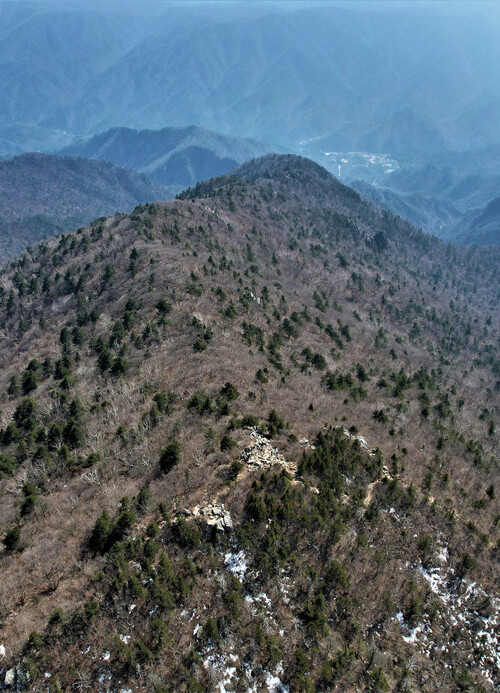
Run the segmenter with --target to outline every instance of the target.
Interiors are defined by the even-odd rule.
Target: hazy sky
[[[98,8],[124,12],[137,12],[143,14],[167,12],[169,6],[208,5],[216,6],[220,10],[226,6],[232,6],[233,13],[238,6],[259,14],[268,10],[285,11],[310,7],[338,7],[358,11],[386,11],[393,12],[418,11],[448,13],[486,13],[491,19],[500,21],[500,0],[0,0],[0,4],[5,3],[30,4],[34,3],[60,7]]]
[[[314,6],[333,7],[337,6],[354,10],[364,10],[405,11],[418,9],[433,12],[480,12],[495,16],[500,16],[500,0],[58,0],[0,0],[0,3],[43,3],[51,5],[66,6],[113,8],[133,8],[137,10],[160,12],[165,11],[169,5],[210,4],[222,7],[226,5],[247,5],[262,9],[271,7],[282,10],[299,9]]]

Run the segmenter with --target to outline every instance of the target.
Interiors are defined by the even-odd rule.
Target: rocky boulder
[[[224,504],[209,503],[208,505],[195,507],[192,512],[193,517],[200,520],[210,528],[212,528],[219,532],[227,533],[233,531],[233,524],[231,516],[229,512],[224,509]]]

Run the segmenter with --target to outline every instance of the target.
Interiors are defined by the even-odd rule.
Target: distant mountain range
[[[60,151],[60,155],[71,155],[108,161],[146,174],[155,180],[166,185],[184,187],[190,186],[201,180],[223,174],[245,161],[261,156],[276,149],[254,140],[239,138],[225,135],[194,126],[182,128],[164,128],[160,130],[145,130],[139,131],[128,128],[114,128],[88,139],[82,139]]]
[[[478,153],[465,153],[444,157],[441,166],[429,164],[416,168],[407,168],[376,176],[376,185],[357,180],[351,181],[351,185],[359,192],[373,201],[408,219],[415,225],[444,239],[466,244],[488,245],[500,243],[500,224],[496,221],[498,213],[498,193],[500,189],[500,157],[497,147],[488,152]]]
[[[381,206],[408,220],[417,227],[433,233],[438,236],[443,237],[450,226],[454,226],[462,217],[462,213],[458,210],[448,201],[420,193],[405,193],[397,192],[388,188],[378,187],[363,181],[352,181],[351,186],[361,194]]]
[[[166,125],[183,127],[192,123],[226,133],[290,145],[309,138],[321,138],[327,150],[388,152],[406,158],[424,153],[478,147],[500,142],[500,95],[497,76],[500,48],[495,31],[481,15],[435,13],[431,20],[425,11],[357,11],[331,7],[281,10],[267,5],[251,11],[241,3],[228,10],[226,6],[167,5],[164,13],[154,18],[130,14],[112,5],[105,10],[38,3],[0,3],[2,49],[0,123],[3,153],[15,153],[31,140],[30,127],[37,133],[40,148],[55,147],[55,138],[67,144],[68,135],[89,136],[115,126],[160,129]]]
[[[443,239],[466,245],[495,245],[500,244],[500,198],[496,198],[483,208],[473,208],[464,213],[460,211],[447,200],[422,193],[404,193],[372,185],[363,181],[353,181],[352,185],[355,190],[378,205],[398,215],[407,219],[414,225]]]

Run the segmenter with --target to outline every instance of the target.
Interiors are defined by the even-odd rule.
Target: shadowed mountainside
[[[41,238],[53,235],[69,228],[76,228],[99,216],[107,215],[119,211],[130,211],[139,203],[172,197],[175,191],[149,179],[144,175],[103,162],[91,161],[76,157],[59,157],[52,155],[28,153],[0,162],[0,260],[10,257]]]
[[[245,161],[268,153],[272,148],[253,140],[224,135],[194,126],[183,128],[164,128],[158,131],[148,130],[139,131],[128,128],[115,128],[86,140],[76,142],[60,151],[60,155],[74,155],[94,159],[105,160],[146,174],[150,177],[166,185],[177,185],[180,189],[194,184],[201,180],[223,174]]]
[[[462,224],[457,235],[458,239],[466,244],[489,245],[500,245],[500,198],[496,197],[483,209],[477,210],[476,214],[470,213],[467,215],[470,220],[468,225]]]

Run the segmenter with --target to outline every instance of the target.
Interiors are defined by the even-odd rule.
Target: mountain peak
[[[240,166],[234,172],[235,175],[249,182],[254,182],[259,179],[266,178],[285,179],[289,181],[296,179],[304,180],[308,176],[316,176],[318,180],[329,181],[336,180],[333,175],[320,165],[307,158],[293,154],[281,154],[271,153],[262,157],[246,162]]]
[[[288,205],[294,209],[301,205],[314,206],[340,214],[357,216],[359,223],[358,230],[362,230],[370,237],[372,228],[362,220],[366,214],[372,217],[379,213],[372,204],[363,198],[353,189],[343,184],[319,164],[301,156],[290,154],[268,154],[262,157],[249,161],[234,169],[225,175],[202,182],[180,193],[178,197],[182,199],[202,197],[209,197],[217,193],[218,189],[229,188],[238,180],[266,187],[270,185],[273,187],[273,195],[288,200]]]

